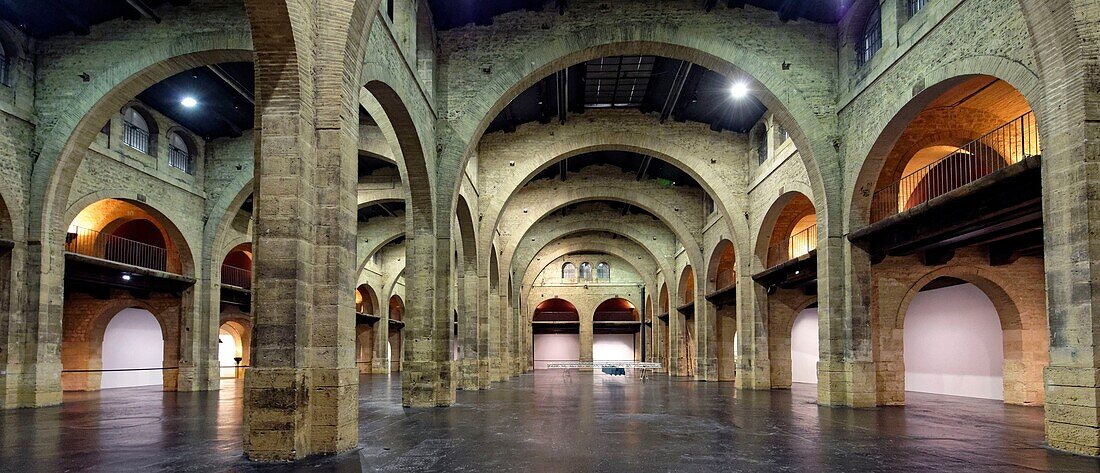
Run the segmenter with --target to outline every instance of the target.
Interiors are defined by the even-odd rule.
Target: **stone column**
[[[738,315],[737,320],[738,346],[734,348],[739,354],[736,370],[735,385],[743,389],[766,390],[771,388],[770,360],[769,359],[766,304],[767,296],[764,289],[749,276],[749,267],[738,270],[737,297],[737,305]]]
[[[478,277],[476,268],[467,268],[465,279],[468,306],[473,309],[472,318],[475,322],[475,347],[476,351],[475,366],[477,389],[489,389],[491,379],[489,345],[490,345],[489,314],[487,308],[487,286],[482,288],[482,279]]]
[[[389,299],[384,301],[380,301],[377,310],[380,318],[375,324],[373,332],[374,342],[374,351],[369,372],[376,374],[390,374],[391,364],[389,356],[400,356],[400,353],[390,353],[389,348]]]
[[[876,406],[877,390],[870,310],[870,264],[866,252],[852,245],[843,234],[827,235],[823,230],[828,228],[819,213],[818,262],[818,299],[820,360],[817,365],[818,377],[818,403],[825,405],[860,407]]]
[[[594,339],[593,312],[582,308],[580,311],[579,336],[579,361],[584,362],[593,362],[593,349]],[[580,369],[581,372],[592,371],[589,369]]]
[[[489,320],[489,338],[488,349],[490,382],[502,382],[505,378],[503,370],[503,354],[505,350],[503,319],[501,309],[501,298],[495,289],[490,289],[490,283],[486,278],[480,285],[483,290],[478,292],[486,294],[485,305]]]

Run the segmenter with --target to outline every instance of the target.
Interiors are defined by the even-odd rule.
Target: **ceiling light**
[[[181,105],[187,108],[192,108],[197,106],[197,101],[194,97],[186,96],[180,101]]]
[[[748,85],[742,82],[733,84],[730,90],[731,96],[736,99],[740,99],[744,98],[749,95],[749,90]]]
[[[128,274],[124,274],[120,277],[125,281],[129,281],[131,280],[131,276]]]

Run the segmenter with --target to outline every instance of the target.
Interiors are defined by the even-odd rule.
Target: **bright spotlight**
[[[125,281],[129,281],[131,280],[131,276],[128,274],[123,274],[121,278]]]
[[[736,99],[741,99],[746,97],[749,93],[749,89],[747,84],[738,82],[731,86],[730,91],[731,96]]]
[[[181,103],[181,105],[187,108],[192,108],[196,106],[197,105],[197,101],[194,97],[187,96],[182,99],[180,103]]]

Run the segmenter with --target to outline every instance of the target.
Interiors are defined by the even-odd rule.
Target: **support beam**
[[[220,79],[228,85],[252,105],[255,105],[255,99],[253,93],[247,89],[217,64],[213,64],[205,66]]]
[[[663,105],[660,117],[660,123],[664,124],[676,108],[685,84],[692,68],[693,64],[686,61],[681,61],[674,77],[670,93]]]
[[[153,20],[157,24],[161,23],[161,18],[146,4],[141,0],[126,0],[128,4],[143,16]]]
[[[645,156],[645,157],[640,165],[635,178],[636,181],[641,181],[645,177],[653,157]]]
[[[567,119],[569,94],[568,93],[568,86],[569,78],[568,69],[564,69],[556,72],[556,102],[559,124],[565,124]]]

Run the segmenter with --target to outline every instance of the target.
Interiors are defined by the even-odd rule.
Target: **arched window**
[[[763,163],[768,159],[767,127],[761,123],[757,128],[754,134],[755,145],[758,158],[758,163]]]
[[[913,17],[917,13],[924,8],[928,1],[929,0],[907,0],[907,6],[908,16]]]
[[[881,18],[880,9],[877,5],[868,15],[856,45],[857,53],[857,67],[861,67],[871,60],[881,47],[882,43],[881,24]]]
[[[0,41],[0,85],[7,86],[11,86],[11,67],[15,57],[7,46]]]
[[[592,268],[589,262],[584,262],[580,264],[579,274],[579,278],[583,280],[592,280]]]
[[[599,262],[596,268],[596,279],[599,281],[610,281],[610,267],[608,263],[604,262]]]
[[[193,151],[187,140],[179,132],[173,131],[169,133],[169,145],[168,160],[170,166],[181,170],[189,174],[194,174],[194,165]]]
[[[136,150],[146,154],[154,155],[154,143],[153,125],[147,117],[133,107],[126,107],[123,112],[123,133],[122,140],[124,144]]]
[[[575,280],[577,276],[577,270],[575,265],[570,262],[566,262],[562,267],[562,280]]]

